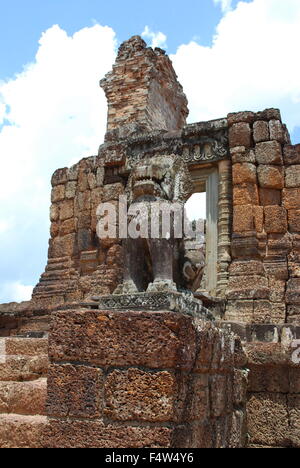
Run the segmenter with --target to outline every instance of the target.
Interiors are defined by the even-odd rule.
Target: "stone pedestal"
[[[227,331],[218,329],[201,309],[192,313],[184,313],[183,305],[185,297],[178,294],[165,294],[164,306],[157,310],[149,305],[154,295],[141,294],[130,299],[126,309],[115,308],[119,299],[119,305],[124,299],[113,297],[101,299],[101,309],[83,309],[59,311],[53,315],[49,349],[51,363],[48,380],[48,398],[47,409],[49,422],[44,441],[44,447],[83,447],[134,448],[157,447],[161,448],[224,447],[239,447],[244,445],[247,372],[241,368],[245,363],[244,357],[238,352],[239,342]],[[144,299],[144,305],[137,306],[136,302]],[[181,311],[176,305],[182,297]]]

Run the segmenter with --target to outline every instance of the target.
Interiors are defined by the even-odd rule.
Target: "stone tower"
[[[121,46],[113,69],[100,83],[105,92],[108,102],[107,139],[126,137],[139,132],[149,132],[157,130],[172,131],[180,131],[186,123],[186,118],[188,114],[187,100],[179,83],[171,62],[163,50],[158,48],[147,48],[146,43],[138,36],[134,36],[125,42]]]
[[[101,82],[108,100],[108,120],[106,137],[97,155],[82,160],[70,168],[57,169],[52,178],[51,233],[47,265],[29,303],[0,305],[0,447],[110,447],[114,448],[277,447],[300,447],[299,417],[300,411],[300,145],[292,145],[278,109],[232,114],[217,120],[186,125],[187,101],[169,59],[162,50],[147,48],[141,37],[135,36],[121,45],[113,70]],[[124,265],[121,239],[99,239],[96,234],[98,205],[107,201],[117,207],[120,194],[124,195],[133,170],[143,161],[161,161],[165,156],[169,162],[180,160],[188,170],[195,193],[205,191],[207,196],[206,245],[206,288],[193,294],[175,290],[113,295],[122,281]]]

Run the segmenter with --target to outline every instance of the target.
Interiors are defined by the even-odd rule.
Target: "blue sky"
[[[134,34],[142,34],[149,45],[158,45],[166,48],[189,100],[190,122],[222,117],[229,112],[243,110],[259,110],[269,107],[281,107],[283,119],[288,125],[294,142],[300,142],[300,65],[297,59],[300,40],[300,0],[185,0],[169,0],[146,2],[133,0],[112,2],[96,0],[0,0],[0,270],[0,302],[26,299],[45,267],[49,230],[50,179],[55,168],[72,165],[83,157],[95,154],[104,137],[106,118],[106,101],[98,84],[101,77],[110,70],[119,44]]]
[[[37,49],[37,44],[42,32],[56,23],[70,35],[87,26],[92,26],[95,22],[112,27],[117,33],[119,42],[123,41],[134,34],[140,34],[147,24],[151,30],[164,32],[168,37],[168,53],[175,53],[178,46],[183,43],[188,43],[191,39],[196,38],[204,45],[210,45],[216,27],[222,16],[221,8],[213,4],[212,0],[185,0],[184,2],[176,0],[153,0],[149,2],[138,0],[116,1],[98,0],[1,0],[0,35],[0,79],[9,77],[17,71],[21,71],[23,65],[33,60]],[[238,2],[234,0],[233,5]]]

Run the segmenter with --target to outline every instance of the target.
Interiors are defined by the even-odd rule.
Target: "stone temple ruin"
[[[168,57],[163,50],[147,48],[141,37],[135,36],[121,45],[113,70],[101,81],[108,103],[108,119],[106,136],[97,156],[84,159],[73,167],[56,170],[52,178],[51,233],[47,266],[28,303],[0,305],[0,447],[62,448],[75,447],[144,448],[300,447],[300,145],[293,146],[278,109],[230,114],[226,118],[186,125],[187,101]],[[183,203],[191,194],[206,192],[207,204],[205,271],[190,261],[191,284],[183,284],[179,241],[171,237],[161,241],[123,240],[118,237],[101,239],[97,235],[97,206],[108,202],[117,207],[120,196],[133,196],[131,203],[145,195]],[[198,285],[205,273],[205,290]]]

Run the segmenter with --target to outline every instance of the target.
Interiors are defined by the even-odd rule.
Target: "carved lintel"
[[[194,131],[190,133],[186,131],[181,134],[155,133],[149,133],[141,134],[132,138],[122,139],[113,144],[109,143],[100,147],[99,155],[103,157],[105,166],[125,166],[130,171],[132,167],[145,157],[174,154],[178,155],[190,166],[203,163],[212,162],[217,162],[225,159],[229,159],[228,146],[228,136],[226,128],[208,129],[205,133],[203,128],[196,131],[196,126]]]

